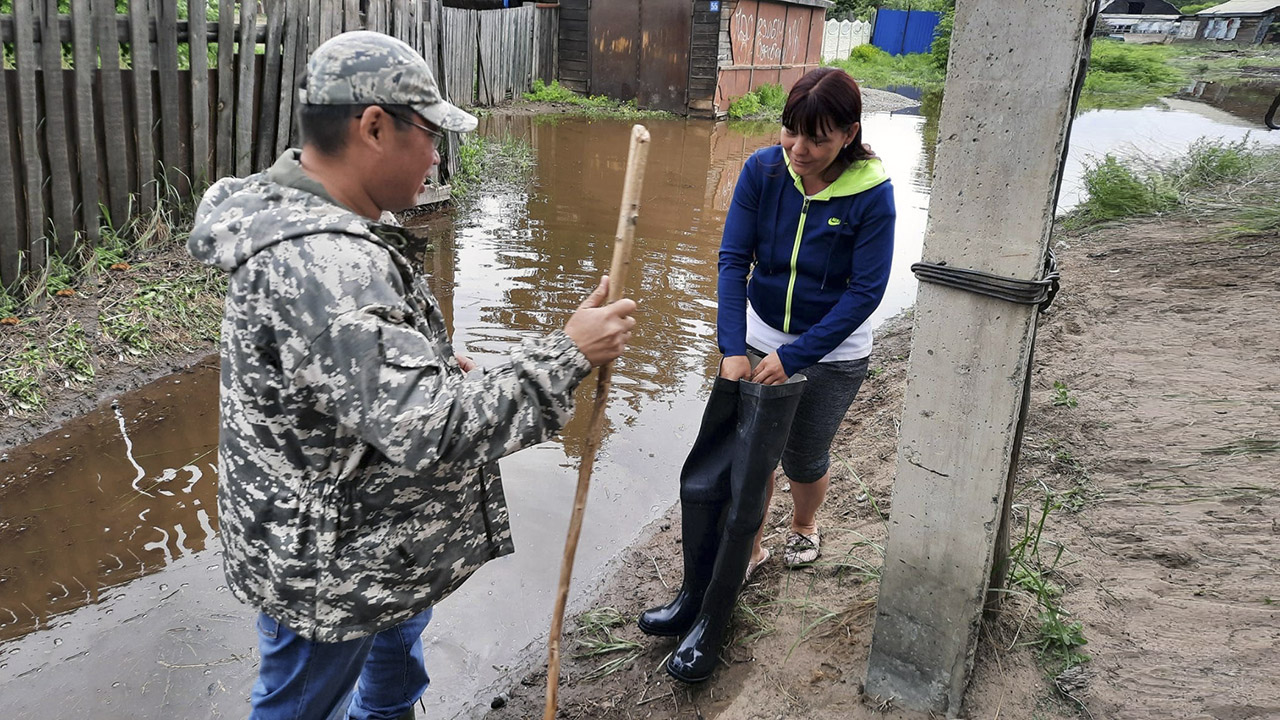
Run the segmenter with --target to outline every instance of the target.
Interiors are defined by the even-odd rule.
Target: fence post
[[[199,187],[209,180],[210,159],[209,128],[210,113],[207,23],[207,0],[188,0],[189,51],[190,57],[192,108],[192,174],[191,179],[194,187]]]
[[[43,201],[43,173],[37,138],[37,107],[36,58],[33,33],[34,14],[31,0],[13,0],[15,32],[14,40],[15,62],[17,68],[20,112],[19,137],[25,175],[24,191],[27,211],[27,239],[29,268],[33,270],[43,269],[47,261],[47,247],[41,240],[45,237],[46,226]]]
[[[71,166],[68,144],[67,117],[62,67],[61,45],[59,41],[57,1],[47,0],[41,3],[39,21],[41,29],[41,70],[44,94],[44,132],[45,148],[48,161],[48,177],[51,188],[52,221],[49,234],[57,240],[56,246],[59,253],[68,254],[76,242],[76,227],[74,210],[75,196],[71,180]]]
[[[97,63],[94,51],[92,17],[90,13],[89,0],[71,0],[71,16],[73,27],[75,95],[75,114],[77,122],[78,150],[78,168],[82,225],[89,243],[96,247],[100,241],[99,200],[99,167],[97,153],[95,111],[93,92],[93,80]],[[7,156],[1,156],[0,162],[7,162]]]
[[[16,194],[15,169],[10,141],[10,114],[8,84],[8,75],[4,68],[7,64],[8,54],[4,44],[0,44],[0,283],[6,288],[11,287],[19,277],[21,257],[20,244],[24,233],[20,232],[18,219],[20,210]]]
[[[152,93],[151,72],[153,67],[149,28],[149,0],[130,0],[130,52],[134,93],[135,128],[137,153],[137,191],[139,199],[139,208],[142,213],[150,212],[155,206],[155,191],[154,187],[155,174],[153,97]]]
[[[128,219],[130,185],[124,113],[124,92],[120,66],[120,45],[117,33],[117,17],[114,0],[92,0],[94,22],[101,65],[101,96],[103,104],[103,128],[105,139],[105,166],[104,171],[111,225],[116,228],[123,227]]]

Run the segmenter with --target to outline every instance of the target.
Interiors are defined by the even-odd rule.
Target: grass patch
[[[946,78],[944,68],[940,68],[931,54],[922,53],[894,56],[883,50],[872,45],[867,44],[855,47],[848,59],[834,60],[829,65],[843,69],[863,86],[878,88],[900,85],[908,85],[929,89],[940,87]]]
[[[584,612],[579,616],[574,634],[575,644],[579,651],[574,657],[579,658],[599,657],[619,653],[623,654],[608,660],[583,677],[587,680],[597,679],[621,670],[641,655],[644,648],[640,643],[633,640],[618,637],[614,631],[619,628],[629,624],[629,620],[613,607],[603,607]]]
[[[1008,588],[1027,596],[1037,607],[1037,626],[1034,636],[1020,644],[1036,649],[1045,669],[1052,678],[1090,660],[1080,649],[1087,644],[1082,623],[1072,620],[1060,603],[1065,589],[1054,578],[1065,554],[1065,546],[1044,541],[1044,528],[1051,513],[1063,507],[1055,492],[1043,486],[1044,495],[1037,514],[1023,508],[1025,515],[1022,537],[1011,548],[1009,558]]]
[[[671,117],[669,112],[639,109],[635,100],[627,101],[620,101],[601,95],[581,95],[561,85],[555,80],[548,84],[539,79],[535,79],[529,92],[524,94],[525,100],[533,102],[545,102],[571,109],[574,113],[594,117],[604,117],[624,119],[635,119]]]
[[[119,227],[103,225],[99,245],[90,246],[79,238],[67,254],[52,253],[43,272],[31,274],[0,295],[0,410],[25,417],[41,412],[58,387],[88,388],[97,380],[103,367],[126,357],[139,359],[211,348],[218,335],[226,284],[225,272],[199,264],[187,257],[184,245],[194,216],[195,200],[183,197],[161,178],[159,203],[154,211],[136,216]]]
[[[1079,104],[1081,110],[1104,108],[1134,108],[1153,104],[1161,97],[1171,95],[1188,82],[1189,76],[1182,68],[1169,61],[1180,52],[1175,46],[1159,45],[1135,45],[1107,39],[1096,39],[1092,46],[1089,66]]]
[[[1280,149],[1263,146],[1246,138],[1235,142],[1202,138],[1191,144],[1184,156],[1167,161],[1157,162],[1145,157],[1117,157],[1112,155],[1087,163],[1083,177],[1085,199],[1062,220],[1067,228],[1095,222],[1179,212],[1191,212],[1201,216],[1224,210],[1232,212],[1237,226],[1225,233],[1221,239],[1231,240],[1269,234],[1280,230],[1280,213],[1273,196],[1275,186],[1280,180]]]
[[[458,171],[450,179],[454,199],[461,205],[468,205],[477,195],[480,187],[487,183],[499,181],[524,185],[530,181],[536,166],[536,158],[533,147],[523,139],[508,135],[500,138],[491,138],[473,134],[465,136],[457,146],[459,158]]]
[[[733,101],[728,110],[729,118],[736,120],[768,120],[776,122],[780,120],[787,96],[786,92],[781,85],[767,83]]]

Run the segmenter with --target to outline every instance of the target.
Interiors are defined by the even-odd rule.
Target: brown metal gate
[[[610,0],[592,3],[590,7],[590,92],[625,100],[635,99],[640,108],[665,110],[680,113],[686,112],[689,66],[689,49],[692,27],[692,0],[644,0],[640,2]]]

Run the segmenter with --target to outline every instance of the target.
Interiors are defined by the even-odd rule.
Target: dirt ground
[[[1185,219],[1145,221],[1056,235],[1064,287],[1040,327],[1030,416],[1017,481],[1013,541],[1023,538],[1028,517],[1034,530],[1047,491],[1054,500],[1040,545],[1043,558],[1065,549],[1049,579],[1062,590],[1059,605],[1082,625],[1089,661],[1054,679],[1032,644],[1038,635],[1037,607],[1025,593],[1009,594],[984,626],[963,716],[971,718],[1217,719],[1280,718],[1280,681],[1274,668],[1280,639],[1280,590],[1276,546],[1280,536],[1280,323],[1280,270],[1270,261],[1280,236],[1226,242],[1215,236],[1229,224],[1206,225]],[[816,567],[790,572],[773,560],[745,588],[722,665],[713,680],[695,688],[672,681],[661,668],[676,641],[642,635],[632,622],[639,611],[672,598],[681,578],[678,512],[658,523],[648,543],[632,548],[596,606],[616,609],[622,618],[611,636],[637,648],[583,657],[586,631],[569,624],[560,696],[560,718],[919,718],[861,696],[877,589],[875,578],[887,529],[877,510],[888,513],[911,330],[909,316],[880,332],[869,378],[835,443],[832,492],[818,520],[824,531],[824,559]],[[540,670],[494,701],[493,720],[541,717],[546,673]],[[787,528],[791,504],[785,492],[776,495],[768,519],[775,558]]]

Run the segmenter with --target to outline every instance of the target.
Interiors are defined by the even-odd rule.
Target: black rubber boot
[[[713,572],[720,536],[720,523],[730,496],[730,478],[737,421],[739,388],[737,382],[717,378],[705,408],[699,433],[681,471],[680,490],[682,509],[682,544],[684,564],[684,577],[680,591],[669,604],[644,611],[638,621],[639,628],[647,634],[661,636],[680,636],[689,630],[701,609],[704,594]]]
[[[647,634],[658,636],[681,636],[691,628],[701,609],[705,592],[714,570],[720,534],[719,524],[724,505],[682,503],[682,536],[684,563],[684,578],[679,592],[673,600],[666,605],[647,610],[641,614],[638,623],[640,629]]]
[[[803,387],[804,376],[796,375],[785,384],[766,386],[745,382],[740,383],[739,399],[730,483],[731,497],[712,576],[703,598],[701,612],[665,666],[670,676],[687,683],[703,682],[712,675],[718,663],[719,654],[750,559],[754,538],[764,520],[768,478],[780,459]]]

